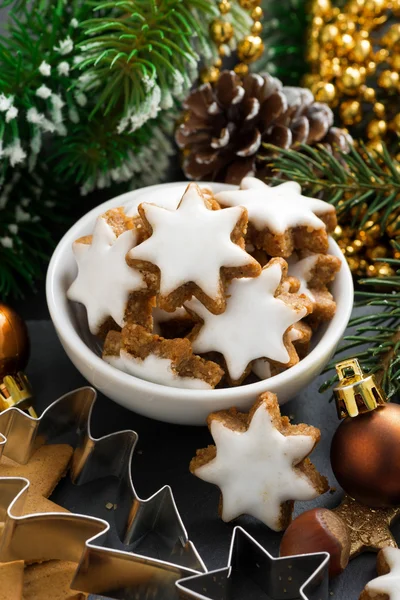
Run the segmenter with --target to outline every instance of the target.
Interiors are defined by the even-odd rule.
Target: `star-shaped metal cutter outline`
[[[89,516],[70,513],[51,513],[22,516],[23,504],[30,482],[20,478],[0,478],[0,514],[4,523],[0,540],[0,561],[18,560],[72,560],[80,563],[73,585],[78,589],[91,593],[101,593],[142,581],[143,585],[160,586],[173,591],[176,579],[207,571],[193,544],[189,541],[169,486],[164,487],[145,501],[140,499],[134,487],[131,475],[131,463],[138,436],[134,431],[122,431],[96,439],[91,435],[90,422],[96,395],[94,388],[86,387],[68,393],[51,404],[39,418],[33,418],[17,408],[11,408],[0,414],[0,453],[22,464],[42,445],[73,429],[77,432],[78,437],[71,467],[71,479],[78,485],[111,475],[119,479],[114,522],[123,548],[112,548],[110,542],[110,525],[105,521]],[[156,532],[166,544],[167,556],[154,558],[134,552],[139,543],[148,532]]]
[[[241,527],[236,527],[233,532],[227,567],[221,569],[179,580],[176,584],[182,598],[189,600],[229,600],[233,598],[232,591],[236,586],[235,597],[244,597],[248,600],[258,600],[262,592],[272,600],[328,600],[328,580],[329,554],[325,552],[287,557],[277,558],[272,557],[264,548]],[[243,590],[243,595],[238,594],[237,583],[241,581],[236,577],[239,572],[244,576],[253,589],[252,593],[247,586]]]

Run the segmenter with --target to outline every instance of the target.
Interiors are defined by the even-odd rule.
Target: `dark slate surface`
[[[204,447],[212,441],[207,429],[203,427],[176,426],[153,421],[130,412],[100,395],[95,407],[92,425],[93,433],[96,437],[122,429],[131,428],[139,433],[139,442],[132,466],[134,482],[140,496],[146,498],[165,484],[171,485],[181,515],[189,534],[209,569],[219,568],[226,564],[231,535],[234,524],[225,524],[217,516],[218,499],[219,495],[217,488],[193,477],[188,470],[188,465],[197,448]],[[38,395],[37,405],[40,410],[62,394],[86,383],[84,379],[69,361],[58,340],[51,322],[44,320],[28,321],[33,350],[27,373]],[[318,469],[328,476],[331,486],[338,488],[334,493],[328,493],[313,502],[296,504],[296,514],[317,505],[333,507],[340,501],[341,493],[331,471],[329,460],[329,448],[332,435],[338,424],[334,404],[329,402],[330,393],[318,394],[323,375],[304,392],[283,407],[282,412],[292,417],[294,422],[304,422],[319,427],[322,433],[322,439],[312,458]],[[104,482],[90,485],[90,489],[75,487],[66,479],[60,483],[53,496],[55,501],[74,511],[88,512],[107,519],[109,515],[104,504],[110,500],[111,488]],[[367,554],[354,560],[342,575],[331,586],[331,597],[340,600],[356,600],[365,583],[375,575],[375,555]],[[278,554],[280,535],[271,531],[262,524],[250,518],[240,518],[235,523],[241,525],[274,555]],[[397,532],[400,540],[400,525]]]

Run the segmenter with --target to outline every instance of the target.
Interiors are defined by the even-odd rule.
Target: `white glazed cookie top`
[[[222,517],[224,521],[231,521],[244,513],[256,517],[273,530],[280,531],[281,504],[288,500],[311,500],[319,495],[305,474],[292,468],[306,457],[314,447],[315,441],[312,436],[300,435],[284,436],[274,426],[270,414],[264,405],[260,405],[254,414],[247,431],[241,432],[227,428],[218,419],[211,422],[211,433],[216,444],[217,454],[215,458],[195,471],[196,476],[206,481],[217,485],[221,490],[223,498],[223,508]]]
[[[81,303],[86,307],[90,331],[95,335],[105,320],[111,316],[119,326],[123,326],[126,307],[130,293],[147,288],[140,273],[127,265],[125,258],[127,253],[136,245],[137,238],[135,230],[128,230],[117,237],[111,227],[104,218],[98,217],[93,234],[92,243],[88,244],[76,242],[72,245],[78,268],[78,274],[67,293],[68,298]]]
[[[263,268],[261,275],[256,278],[245,278],[232,281],[227,291],[227,304],[225,312],[219,315],[212,314],[195,298],[184,304],[204,321],[197,337],[193,342],[193,350],[196,354],[214,351],[223,353],[230,376],[233,380],[239,380],[250,362],[259,358],[267,358],[285,364],[290,358],[282,337],[288,328],[306,315],[306,308],[296,310],[273,296],[281,281],[282,271],[278,262]]]
[[[178,185],[167,187],[164,189],[159,189],[154,192],[145,188],[144,190],[135,192],[134,199],[127,204],[125,210],[126,215],[130,217],[136,217],[139,215],[138,210],[139,205],[143,203],[149,203],[169,210],[173,210],[177,209],[182,197],[185,188],[178,184]],[[199,182],[199,186],[205,194],[211,194],[209,186]]]
[[[295,182],[286,182],[275,187],[268,186],[256,178],[247,177],[242,180],[239,190],[219,192],[215,197],[222,206],[242,206],[248,209],[249,220],[257,230],[269,229],[272,233],[283,234],[287,229],[301,226],[305,226],[314,230],[325,229],[325,223],[315,215],[334,212],[334,207],[324,201],[303,196],[300,185]]]
[[[371,597],[379,596],[387,594],[390,600],[400,600],[400,549],[388,547],[383,550],[385,560],[390,568],[390,572],[386,574],[376,578],[368,583],[364,589],[368,592],[372,592]]]
[[[243,267],[254,260],[236,244],[231,241],[231,234],[245,209],[239,207],[223,210],[211,210],[207,208],[197,185],[190,183],[177,209],[172,211],[147,203],[142,204],[145,215],[153,230],[152,235],[129,253],[130,258],[146,261],[158,266],[161,272],[160,289],[161,296],[167,296],[181,286],[189,282],[196,283],[211,299],[221,296],[220,267]]]
[[[314,301],[315,299],[313,295],[308,286],[308,282],[311,277],[311,273],[316,264],[318,260],[318,254],[312,255],[300,260],[296,260],[291,257],[288,260],[288,275],[294,277],[298,279],[300,283],[299,294],[304,294],[309,297],[311,301]]]
[[[208,383],[200,379],[188,377],[181,377],[173,368],[172,361],[166,358],[162,358],[153,354],[149,355],[142,360],[132,356],[124,350],[120,350],[120,356],[104,355],[104,360],[116,368],[129,374],[144,380],[171,387],[191,389],[213,389]]]

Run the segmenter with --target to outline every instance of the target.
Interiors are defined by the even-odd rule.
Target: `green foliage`
[[[82,194],[110,186],[119,191],[164,181],[173,147],[171,134],[176,118],[178,103],[196,79],[199,61],[210,61],[217,51],[208,34],[210,21],[220,13],[214,0],[123,0],[119,1],[79,0],[0,0],[0,8],[10,7],[6,36],[0,38],[0,297],[18,292],[21,278],[31,283],[37,278],[59,232],[56,220],[71,212],[71,198],[78,196],[77,185]],[[248,28],[249,17],[234,0],[230,16],[238,39]],[[21,188],[30,185],[37,189],[36,196]],[[21,203],[23,198],[30,198],[29,210]],[[45,205],[49,202],[56,202],[52,211]]]
[[[304,56],[305,51],[306,33],[308,22],[307,0],[264,0],[262,4],[265,16],[262,35],[265,46],[265,51],[261,59],[255,63],[254,71],[259,72],[265,70],[281,79],[285,85],[300,85],[301,77],[306,73],[307,66]]]
[[[336,158],[324,147],[299,146],[298,151],[284,150],[271,146],[267,147],[274,152],[274,158],[269,160],[274,174],[268,181],[274,184],[286,179],[297,181],[302,187],[303,193],[311,196],[316,195],[336,206],[339,215],[355,228],[362,228],[373,214],[380,213],[379,223],[382,236],[390,226],[398,239],[392,242],[395,250],[400,253],[400,175],[396,162],[385,148],[381,155],[372,154],[361,144],[359,151],[353,147],[349,154],[339,153]],[[368,307],[362,316],[356,313],[349,323],[352,333],[345,337],[336,354],[341,358],[358,357],[365,371],[378,374],[389,397],[400,392],[400,259],[384,258],[380,262],[390,263],[396,274],[385,278],[363,279],[359,281],[360,291],[356,292],[356,306]],[[321,388],[325,389],[337,381],[335,376]],[[335,360],[327,368],[333,368]]]

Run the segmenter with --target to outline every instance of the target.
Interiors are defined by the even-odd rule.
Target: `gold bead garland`
[[[398,102],[400,88],[400,0],[348,0],[337,7],[334,0],[312,0],[309,6],[311,16],[306,57],[310,71],[304,78],[304,85],[310,88],[317,100],[328,104],[336,111],[338,127],[342,124],[352,133],[355,139],[360,138],[364,140],[368,149],[373,152],[382,152],[384,143],[397,143],[400,135],[400,106]],[[395,253],[389,241],[400,234],[400,212],[398,208],[386,230],[382,233],[379,225],[383,214],[375,213],[360,232],[348,225],[337,228],[336,237],[353,273],[358,276],[381,277],[394,275],[391,265],[377,260],[386,257],[395,257]]]
[[[251,17],[253,21],[249,34],[243,39],[238,42],[237,49],[237,55],[240,62],[236,65],[234,70],[238,75],[243,76],[247,74],[249,64],[259,59],[263,53],[264,49],[264,44],[261,37],[261,33],[263,28],[261,20],[263,16],[263,12],[261,6],[261,0],[239,0],[239,3],[242,8],[250,12]],[[226,44],[228,44],[234,35],[234,29],[231,23],[222,17],[229,14],[231,10],[231,3],[227,0],[220,0],[218,7],[221,17],[214,19],[210,25],[210,37],[218,47],[218,51],[220,58],[225,55]],[[219,58],[213,65],[202,69],[200,76],[202,81],[212,83],[216,82],[219,76],[222,62]]]

